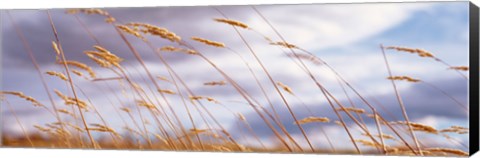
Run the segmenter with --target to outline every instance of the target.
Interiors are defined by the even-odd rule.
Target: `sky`
[[[425,49],[451,65],[457,66],[468,65],[468,2],[422,2],[416,3],[317,4],[307,5],[264,5],[256,7],[287,41],[311,52],[325,61],[356,89],[376,106],[385,107],[379,112],[392,121],[403,119],[390,81],[385,79],[388,75],[379,44],[386,46],[401,46]],[[281,116],[289,116],[287,109],[252,54],[232,27],[212,20],[223,16],[214,8],[221,10],[229,18],[247,23],[253,30],[239,30],[274,79],[291,87],[296,95],[285,95],[299,118],[312,116],[305,107],[313,109],[313,115],[335,119],[336,116],[319,90],[308,76],[282,52],[288,50],[269,45],[260,34],[271,37],[273,41],[281,41],[275,33],[250,6],[199,6],[191,7],[105,8],[109,13],[121,22],[143,22],[167,28],[189,42],[236,81],[260,102],[266,106],[267,102],[246,66],[235,53],[227,49],[206,46],[188,39],[194,36],[222,42],[244,58],[253,69]],[[205,87],[203,82],[223,80],[222,76],[200,58],[182,54],[164,53],[167,61],[195,93],[216,98],[226,107],[233,111],[243,113],[255,131],[263,140],[271,140],[272,134],[252,109],[243,103],[241,97],[231,86]],[[7,91],[21,91],[46,104],[50,103],[38,76],[6,12],[2,11],[1,35],[2,79],[1,89]],[[411,121],[428,124],[440,129],[455,125],[468,126],[468,115],[447,97],[436,89],[423,83],[396,82]],[[454,71],[436,61],[403,52],[387,50],[386,54],[394,75],[405,75],[420,79],[446,92],[463,104],[467,104],[468,86],[466,80]],[[54,39],[45,10],[9,10],[10,14],[24,34],[42,71],[62,71],[62,67],[54,64],[55,54],[50,42]],[[53,9],[51,14],[56,26],[67,59],[82,61],[93,67],[99,77],[113,77],[113,73],[97,66],[81,52],[92,49],[95,43],[74,16],[66,14],[64,9]],[[105,23],[100,16],[78,14],[79,18],[99,40],[102,46],[126,60],[122,64],[132,75],[134,81],[144,88],[153,86],[150,82],[144,82],[145,72],[111,25]],[[123,123],[116,118],[117,114],[111,104],[117,104],[114,96],[119,96],[132,107],[135,99],[126,97],[119,86],[113,86],[114,93],[108,92],[105,82],[93,82],[74,77],[75,83],[85,92],[101,113],[110,116],[105,119],[114,127],[121,127]],[[33,108],[29,103],[14,97],[6,97],[25,127],[32,131],[32,125],[53,122],[53,117],[39,108]],[[321,83],[344,104],[349,103],[333,73],[321,65],[306,63]],[[155,75],[167,76],[168,72],[151,50],[141,41],[132,36],[127,37],[138,51],[149,69]],[[243,130],[236,130],[236,117],[226,109],[215,104],[205,103],[206,107],[213,111],[217,119],[238,138]],[[3,131],[8,134],[20,133],[20,126],[9,123],[15,121],[11,111],[2,105]],[[333,138],[348,142],[344,131],[333,123],[321,125]],[[51,89],[57,89],[69,94],[66,85],[55,77],[45,76]],[[291,117],[281,117],[287,128],[300,141],[301,136]],[[157,47],[176,44],[154,37],[147,37]],[[352,91],[347,91],[352,97],[352,102],[362,108],[368,109]],[[182,106],[174,106],[188,127],[188,119]],[[307,134],[318,135],[318,127],[306,125]],[[313,143],[318,146],[327,147],[322,136],[318,136]],[[177,96],[168,96],[173,104],[181,103]],[[90,122],[100,121],[91,113],[87,118]],[[456,136],[468,145],[468,135]],[[163,87],[174,89],[173,85],[160,82]],[[60,98],[54,97],[56,103],[61,104]],[[347,120],[348,125],[354,127],[352,120]],[[198,120],[199,127],[207,127]],[[119,83],[109,82],[107,84],[114,85]],[[344,145],[348,150],[353,147]],[[197,113],[196,120],[200,119]]]

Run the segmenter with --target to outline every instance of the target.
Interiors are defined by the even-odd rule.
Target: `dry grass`
[[[448,65],[430,52],[422,49],[394,46],[382,47],[389,75],[386,79],[391,81],[404,116],[400,121],[387,120],[384,114],[377,111],[381,106],[368,100],[319,56],[309,52],[298,45],[288,43],[258,10],[254,8],[257,13],[282,40],[275,42],[245,23],[230,19],[217,9],[225,18],[215,18],[214,21],[233,28],[242,42],[249,50],[250,54],[237,52],[234,48],[227,47],[224,43],[198,37],[191,37],[192,42],[198,42],[204,44],[196,48],[176,34],[163,27],[137,22],[122,23],[102,9],[68,9],[67,14],[101,15],[105,19],[106,25],[112,25],[142,68],[145,75],[140,75],[140,70],[126,69],[132,65],[123,58],[101,45],[93,33],[89,35],[96,43],[91,50],[85,50],[83,54],[97,65],[91,65],[72,59],[66,59],[58,34],[63,34],[57,31],[49,13],[50,22],[55,38],[52,43],[52,47],[55,52],[55,63],[62,71],[42,71],[37,67],[41,77],[46,74],[61,79],[68,91],[52,90],[45,85],[46,93],[54,92],[63,102],[62,108],[56,109],[52,98],[50,106],[44,105],[32,97],[16,91],[1,91],[2,101],[9,95],[23,99],[35,106],[42,107],[56,118],[53,122],[33,126],[34,131],[28,132],[23,129],[23,136],[17,138],[4,135],[3,144],[7,146],[22,146],[63,148],[136,149],[210,151],[235,152],[302,152],[325,153],[367,153],[387,155],[444,155],[465,156],[469,154],[461,149],[446,148],[443,141],[433,146],[423,145],[427,139],[416,136],[416,132],[452,141],[451,137],[441,134],[468,134],[469,128],[452,125],[451,127],[439,130],[432,126],[409,121],[405,106],[394,81],[405,81],[414,83],[426,81],[407,76],[393,76],[384,51],[389,50],[414,54],[424,58],[430,58]],[[293,85],[287,85],[279,81],[265,65],[267,60],[261,58],[251,44],[238,29],[259,34],[267,40],[265,47],[279,47],[287,57],[307,75],[318,95],[327,101],[331,111],[320,111],[317,106],[294,106],[292,98],[304,105],[302,91]],[[233,110],[231,101],[214,94],[203,94],[193,90],[189,78],[180,76],[164,56],[167,52],[177,52],[191,55],[186,57],[206,62],[222,78],[212,81],[204,80],[195,87],[208,88],[230,88],[232,94],[241,99],[237,102],[248,105],[243,107],[254,111],[255,117]],[[247,68],[255,81],[240,81],[234,79],[218,65],[203,53],[202,47],[216,47],[236,54],[243,63],[239,68]],[[350,108],[332,92],[336,90],[326,88],[324,84],[313,72],[320,68],[333,72],[350,103]],[[166,69],[167,75],[159,75],[146,65],[142,56],[145,51],[138,51],[138,46],[124,36],[132,36],[147,46],[159,59],[158,66]],[[105,96],[113,110],[102,114],[97,108],[107,106],[96,103],[92,93],[77,85],[79,79],[92,85],[98,92],[111,93],[115,97]],[[235,120],[231,125],[236,127],[228,130],[218,114],[226,114],[218,111],[219,107],[225,108]],[[331,149],[317,148],[313,142],[316,136],[310,133],[321,132],[328,141]],[[344,140],[329,141],[332,137],[323,128],[330,125],[343,131]],[[163,41],[170,42],[176,46],[162,45],[154,45],[147,36],[159,37]],[[244,83],[255,83],[264,95],[255,96]],[[256,130],[265,130],[273,133],[272,140],[261,139]],[[291,123],[283,120],[293,120],[294,128],[302,133],[301,138],[292,136]],[[106,118],[120,120],[122,128],[110,125]],[[448,66],[448,70],[469,71],[467,66]],[[114,76],[105,76],[94,72],[98,69],[108,70]],[[339,150],[334,147],[340,145],[350,145],[355,149]],[[298,120],[300,110],[307,110],[310,115]],[[356,105],[349,99],[360,99],[365,105]],[[289,112],[282,117],[276,112],[281,108]],[[317,117],[329,113],[334,113],[337,118]],[[254,71],[250,64],[258,64],[262,71]],[[260,82],[260,76],[267,76],[269,84]],[[367,120],[374,121],[377,126],[371,127],[366,125]],[[265,146],[267,141],[274,142],[275,146]],[[254,122],[264,126],[253,127],[249,125]],[[306,65],[304,61],[314,63],[313,67]],[[247,55],[251,55],[256,60],[247,60]],[[356,96],[349,96],[348,91],[354,92]],[[20,118],[16,117],[18,124],[22,126]],[[90,133],[101,136],[95,139]],[[108,89],[102,88],[100,84],[107,85]],[[307,125],[312,132],[305,132]],[[85,26],[86,31],[90,33],[89,26]],[[267,101],[270,107],[264,105],[263,101]],[[20,27],[15,27],[21,36]],[[71,72],[79,77],[70,77]],[[192,71],[199,71],[193,65]],[[276,90],[269,94],[266,90]],[[117,96],[117,92],[121,92],[121,96]],[[455,100],[449,94],[443,93]],[[364,145],[369,148],[359,148]],[[274,97],[278,102],[273,102]]]
[[[302,119],[296,122],[293,123],[296,124],[304,124],[318,122],[323,122],[325,123],[330,122],[330,119],[325,117],[309,117]]]
[[[69,80],[68,79],[63,73],[59,72],[51,71],[47,71],[46,74],[53,76],[55,76],[65,81]]]
[[[448,68],[450,69],[464,71],[468,71],[469,69],[469,67],[467,66],[452,66]]]
[[[21,92],[11,91],[1,91],[0,94],[2,95],[7,94],[12,95],[25,99],[25,100],[30,102],[35,106],[45,106],[39,102],[34,98],[30,96],[25,95]]]
[[[78,61],[62,61],[58,63],[61,64],[65,64],[87,71],[91,78],[96,78],[96,75],[92,68],[85,64]]]
[[[229,19],[225,19],[218,18],[214,19],[215,21],[228,24],[234,26],[240,27],[246,29],[248,29],[249,28],[247,24],[245,24],[239,21]]]
[[[405,76],[389,76],[391,77],[387,77],[387,79],[392,80],[401,80],[409,82],[414,82],[412,83],[419,82],[422,80],[411,78],[413,77]]]
[[[198,37],[191,37],[192,40],[208,45],[216,47],[224,48],[225,46],[225,44],[220,42],[210,40]]]

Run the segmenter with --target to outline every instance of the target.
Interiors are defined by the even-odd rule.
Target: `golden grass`
[[[413,77],[405,76],[389,76],[391,77],[387,77],[387,79],[392,80],[397,80],[411,82],[416,83],[414,82],[419,82],[422,80],[411,78]]]
[[[77,68],[82,69],[88,72],[91,78],[96,78],[96,75],[92,68],[85,64],[78,61],[74,61],[70,60],[71,61],[60,61],[59,64],[66,64],[70,66],[76,67]]]
[[[211,86],[222,86],[227,84],[227,82],[222,80],[223,81],[215,81],[205,82],[204,85]]]
[[[53,76],[55,76],[65,81],[69,80],[68,79],[63,73],[59,72],[51,71],[47,71],[46,74]]]
[[[303,119],[302,119],[296,122],[293,123],[296,124],[304,124],[317,122],[326,123],[330,122],[330,119],[326,117],[308,117]]]
[[[138,31],[143,33],[145,34],[149,34],[155,36],[157,36],[161,38],[166,39],[172,42],[179,42],[181,41],[181,37],[172,32],[165,28],[159,27],[152,25],[144,23],[140,23],[132,22],[125,25],[129,26],[133,26],[135,31],[139,30]]]
[[[244,24],[244,23],[234,20],[229,19],[215,18],[214,20],[218,22],[224,23],[234,26],[240,27],[246,29],[250,28],[247,26],[249,25]]]
[[[11,91],[1,91],[0,94],[2,95],[7,94],[16,96],[26,100],[27,101],[31,102],[34,106],[45,106],[39,102],[34,98],[30,96],[28,96],[22,93],[23,92]]]
[[[284,84],[281,82],[277,82],[275,83],[279,86],[285,91],[293,95],[293,93],[292,89],[288,86]]]
[[[196,36],[190,38],[193,40],[207,45],[208,45],[216,47],[224,48],[225,46],[225,44],[220,42],[210,40],[198,37],[194,37]]]
[[[87,111],[88,111],[89,108],[88,107],[87,103],[84,101],[77,99],[73,97],[69,97],[65,95],[59,91],[58,90],[54,90],[54,91],[58,97],[59,97],[63,100],[65,105],[73,105],[78,106],[78,107]]]
[[[336,110],[341,111],[349,111],[354,112],[360,114],[366,113],[365,112],[365,110],[363,109],[351,107],[346,107],[342,108],[339,108]]]
[[[393,49],[398,51],[412,53],[412,54],[416,54],[421,57],[432,58],[434,57],[433,54],[425,50],[416,48],[401,47],[397,46],[387,46],[389,47],[385,47],[385,49]]]
[[[72,70],[72,74],[73,73],[78,76],[81,77],[83,76],[83,73],[77,70]]]
[[[262,67],[263,73],[259,73],[251,69],[249,60],[243,57],[242,53],[228,47],[224,43],[193,36],[191,40],[201,43],[206,47],[211,46],[225,49],[237,54],[244,64],[239,66],[248,68],[264,96],[255,96],[248,88],[231,77],[219,66],[179,36],[165,28],[145,23],[134,22],[124,23],[118,21],[107,12],[100,9],[68,9],[67,14],[101,15],[117,31],[138,61],[143,67],[148,76],[133,76],[131,70],[123,67],[125,59],[113,53],[101,45],[92,33],[91,37],[98,43],[93,46],[94,50],[85,50],[84,54],[99,66],[114,72],[114,76],[98,78],[93,67],[75,60],[67,60],[52,20],[51,23],[56,39],[51,43],[56,55],[55,62],[65,68],[63,72],[46,71],[45,74],[56,77],[70,84],[74,97],[68,96],[57,90],[53,90],[65,105],[69,105],[73,109],[63,108],[50,110],[32,97],[16,91],[1,91],[2,95],[12,95],[23,99],[36,106],[43,106],[52,113],[61,113],[67,119],[63,122],[59,119],[54,122],[32,126],[35,130],[32,136],[25,134],[29,138],[31,146],[42,147],[136,149],[214,151],[237,152],[235,151],[276,152],[354,153],[368,153],[392,155],[452,155],[465,156],[469,154],[459,149],[443,148],[441,143],[436,145],[439,147],[423,145],[424,139],[417,139],[413,132],[424,132],[433,136],[446,133],[468,134],[469,128],[454,126],[439,130],[425,124],[409,122],[408,117],[403,121],[390,122],[381,114],[376,111],[377,105],[373,106],[361,95],[329,65],[318,56],[286,41],[268,21],[264,19],[282,40],[274,42],[247,24],[230,19],[218,10],[225,17],[212,19],[216,22],[230,25],[248,48],[258,65]],[[311,107],[303,106],[311,115],[296,119],[301,107],[291,106],[290,96],[285,97],[281,90],[294,96],[297,101],[303,103],[302,94],[294,94],[292,89],[297,87],[279,82],[264,65],[264,61],[256,55],[263,52],[256,52],[243,35],[236,29],[243,29],[259,34],[268,41],[267,47],[278,46],[288,49],[291,53],[283,52],[296,63],[315,84],[311,86],[317,88],[331,107],[331,111],[318,111],[317,105]],[[224,78],[206,82],[200,88],[233,88],[232,94],[244,99],[237,102],[248,104],[260,119],[256,120],[230,108],[226,99],[213,95],[200,93],[197,89],[191,89],[188,77],[181,77],[163,56],[166,52],[176,52],[192,55],[188,57],[201,59],[206,62]],[[333,72],[339,80],[340,85],[345,84],[374,112],[368,115],[365,109],[354,107],[347,107],[328,89],[321,83],[311,71],[315,70],[304,64],[303,60],[325,67]],[[88,91],[72,82],[80,78],[71,78],[71,73],[84,78],[99,90],[107,91],[96,84],[105,84],[113,94],[118,90],[122,92],[122,96],[117,96],[113,99],[108,97],[113,110],[105,114],[98,112],[97,107],[109,105],[96,105]],[[168,76],[158,75],[147,67],[142,58],[144,51],[137,51],[130,39],[124,38],[124,33],[136,37],[147,45],[160,58],[159,66],[166,68]],[[334,148],[340,140],[331,142],[329,134],[323,131],[323,127],[334,123],[341,126],[332,127],[344,130],[351,141],[343,141],[344,145],[353,145],[356,150],[341,151]],[[220,105],[228,110],[236,120],[233,130],[227,130],[216,115],[218,111],[207,108],[204,104]],[[304,131],[304,124],[317,125],[310,129],[314,132],[322,131],[332,149],[328,150],[317,147],[310,141],[314,139],[311,134]],[[406,47],[390,46],[385,49],[415,54],[421,57],[434,59],[443,62],[426,50]],[[258,138],[255,128],[263,128],[274,133],[274,146],[265,146],[263,140]],[[294,123],[302,133],[303,138],[292,137],[290,129],[286,129],[285,117],[294,118]],[[146,38],[147,34],[172,42],[176,46],[162,45],[155,45]],[[109,126],[105,118],[113,117],[123,122],[123,131]],[[422,80],[407,76],[393,76],[386,78],[393,81],[422,82]],[[21,146],[23,142],[14,138],[2,139],[7,146]],[[279,103],[288,108],[289,116],[279,116],[276,111],[282,105],[274,105]],[[375,119],[377,127],[368,127],[363,120],[364,115],[369,119]],[[262,144],[262,148],[238,143],[243,142],[253,143],[247,137],[255,137],[254,143]],[[457,71],[469,71],[468,66],[449,66],[449,69]],[[256,77],[267,75],[272,84],[264,84]],[[321,113],[331,113],[335,113],[338,118],[316,117]],[[265,127],[250,127],[252,121],[265,123]],[[90,135],[90,131],[102,136],[102,139],[95,139]],[[410,141],[404,138],[414,138],[417,148],[413,148]],[[413,131],[397,126],[393,127],[389,125],[407,125]],[[82,115],[83,126],[78,122],[77,113]],[[366,150],[358,148],[357,144],[373,148]],[[152,84],[142,84],[143,87],[136,83],[147,82],[147,78],[151,80]],[[265,91],[274,87],[277,93],[273,94]],[[282,99],[281,103],[272,102],[273,97]],[[89,118],[87,122],[82,113],[90,110],[94,112],[85,113]],[[86,143],[85,134],[89,135],[91,143]],[[177,104],[183,104],[184,111],[180,111]],[[263,100],[268,101],[271,107],[264,106]],[[307,141],[308,148],[298,143]],[[178,98],[180,102],[172,101],[173,97]],[[82,92],[81,99],[75,92]],[[360,139],[360,135],[368,137],[368,139]],[[265,17],[254,8],[263,19]],[[384,127],[390,130],[383,133]],[[102,122],[92,124],[93,120]],[[412,132],[409,136],[404,136],[408,132]],[[232,136],[233,131],[239,136]],[[76,112],[74,106],[79,107]],[[343,118],[343,114],[349,117]],[[189,121],[186,125],[185,120]]]
[[[413,130],[418,131],[426,132],[427,133],[437,134],[440,132],[437,129],[431,126],[419,123],[410,122],[409,124],[413,127]],[[407,125],[407,123],[403,121],[398,121],[396,122],[391,122],[391,124],[400,124]]]
[[[468,71],[469,69],[469,67],[467,66],[452,66],[448,68],[450,69],[464,71]]]
[[[164,46],[158,49],[159,51],[168,52],[180,52],[185,53],[191,55],[197,55],[198,53],[198,52],[194,50],[181,48],[170,46]]]
[[[155,105],[147,102],[143,100],[137,100],[137,105],[140,106],[145,107],[149,109],[154,109],[157,107]]]
[[[456,149],[444,148],[428,148],[430,149],[425,149],[425,150],[433,152],[442,152],[456,155],[461,156],[469,156],[469,153],[461,150]]]
[[[158,89],[158,91],[161,93],[170,94],[174,95],[172,94],[176,94],[177,93],[172,90],[168,89]]]
[[[287,48],[298,48],[298,46],[288,43],[284,42],[271,42],[270,45],[274,45],[281,46]]]
[[[443,129],[438,132],[446,133],[450,133],[465,134],[469,133],[469,129],[465,127],[455,126],[451,126],[451,127],[444,129]]]
[[[395,140],[395,137],[392,135],[382,133],[381,135],[377,134],[372,136],[379,137],[383,137],[384,139],[388,139]],[[369,134],[364,133],[361,135],[368,136],[369,136]]]
[[[134,30],[135,29],[132,29],[125,25],[117,25],[117,29],[118,28],[126,33],[130,34],[134,36],[143,40],[146,40],[145,37],[142,36],[139,32]]]

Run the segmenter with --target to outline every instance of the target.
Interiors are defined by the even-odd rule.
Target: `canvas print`
[[[465,2],[419,2],[410,3],[307,4],[287,5],[187,6],[120,8],[98,8],[23,10],[2,10],[1,19],[1,141],[3,147],[181,151],[245,152],[427,156],[469,156],[469,3]]]

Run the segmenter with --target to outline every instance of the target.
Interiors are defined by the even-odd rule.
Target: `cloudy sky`
[[[417,3],[326,4],[316,5],[273,5],[257,6],[258,10],[265,16],[287,41],[311,52],[325,61],[356,89],[379,109],[381,114],[391,121],[403,120],[391,83],[386,78],[388,74],[379,45],[402,46],[425,49],[449,64],[457,66],[468,65],[468,2],[423,2]],[[209,47],[190,40],[193,35],[224,43],[248,62],[276,106],[288,130],[301,141],[301,135],[276,91],[247,47],[232,27],[212,20],[223,16],[211,6],[198,7],[105,8],[109,13],[121,22],[142,22],[164,27],[175,33],[194,46],[235,80],[262,104],[267,108],[267,101],[248,69],[238,55],[227,49]],[[429,84],[397,82],[400,93],[404,101],[411,120],[431,125],[439,129],[455,125],[468,126],[468,114],[437,89],[446,92],[463,104],[467,104],[467,81],[458,74],[440,63],[411,54],[387,50],[387,55],[394,75],[405,75],[420,79]],[[21,91],[47,105],[49,101],[36,71],[7,14],[11,15],[24,34],[42,71],[62,71],[62,67],[53,63],[56,57],[50,43],[54,38],[45,10],[11,10],[2,12],[1,34],[2,38],[1,54],[2,58],[2,91]],[[314,115],[338,120],[322,94],[305,72],[283,53],[284,49],[269,45],[257,31],[275,41],[281,41],[269,26],[250,6],[217,6],[228,17],[248,24],[253,30],[239,30],[275,80],[284,83],[293,89],[295,96],[284,93],[298,118],[312,116],[305,107],[312,109]],[[203,60],[195,56],[165,53],[164,55],[173,68],[196,94],[214,97],[232,111],[243,113],[263,140],[270,140],[272,133],[254,112],[231,86],[205,87],[203,82],[224,80],[220,74]],[[113,73],[97,66],[84,55],[83,51],[92,49],[95,42],[76,19],[61,9],[50,10],[67,59],[82,61],[93,67],[99,77],[114,77]],[[145,72],[114,29],[98,15],[77,15],[105,48],[126,60],[122,63],[139,85],[145,88],[154,86],[149,82],[145,82]],[[80,87],[112,126],[121,128],[122,124],[112,106],[119,104],[117,96],[128,105],[133,106],[134,98],[125,97],[117,81],[94,82],[74,77],[74,82]],[[23,125],[30,129],[32,125],[53,122],[53,117],[39,108],[35,109],[28,103],[14,97],[7,97],[8,102],[13,106]],[[348,100],[338,83],[335,75],[324,66],[306,63],[321,83],[344,104],[348,104]],[[154,76],[168,76],[168,72],[148,46],[133,36],[127,36],[139,53]],[[224,127],[234,131],[236,118],[226,109],[214,104],[205,103]],[[7,135],[21,132],[10,110],[2,106],[3,130]],[[332,123],[321,126],[333,137],[349,144],[342,129]],[[69,89],[57,78],[46,76],[49,87],[69,94]],[[314,145],[327,147],[316,126],[306,126],[307,133],[315,136]],[[176,44],[154,37],[147,37],[157,47]],[[190,125],[184,109],[180,105],[174,107],[186,124]],[[353,104],[368,109],[350,89]],[[177,96],[168,96],[173,104],[182,104]],[[90,122],[100,121],[92,113],[86,116]],[[468,136],[456,137],[468,145]],[[174,89],[173,85],[160,82],[163,87]],[[54,97],[56,103],[61,104],[60,98]],[[198,120],[199,127],[207,127]],[[107,84],[114,87],[110,91]],[[236,137],[240,133],[232,132]],[[199,120],[198,114],[193,115]]]

